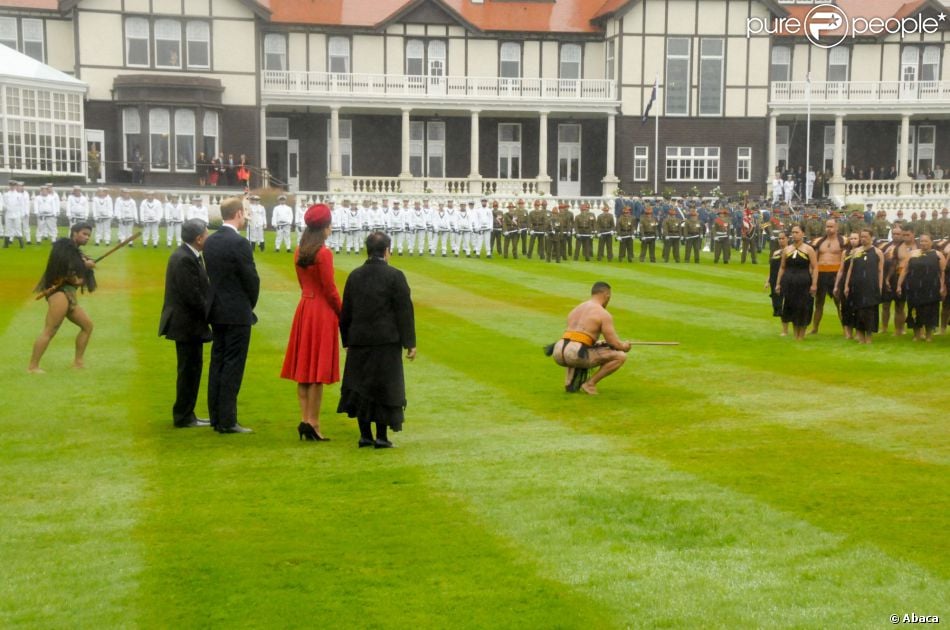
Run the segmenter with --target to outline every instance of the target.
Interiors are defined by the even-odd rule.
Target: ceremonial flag
[[[656,76],[650,99],[647,104],[642,117],[641,122],[643,125],[647,122],[652,107],[655,101],[657,96],[658,86],[658,78]]]

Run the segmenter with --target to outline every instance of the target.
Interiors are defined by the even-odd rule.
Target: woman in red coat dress
[[[320,432],[319,415],[324,384],[331,384],[340,381],[338,331],[341,300],[334,282],[333,255],[329,248],[324,245],[331,232],[331,212],[326,204],[316,204],[307,209],[304,218],[306,227],[295,255],[295,267],[301,290],[301,297],[295,313],[282,369],[281,377],[296,381],[302,420],[298,426],[298,437],[312,441],[328,441]]]

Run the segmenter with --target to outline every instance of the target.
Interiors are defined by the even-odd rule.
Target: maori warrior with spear
[[[598,395],[596,386],[599,381],[618,370],[626,360],[626,354],[633,345],[679,345],[675,342],[636,342],[622,341],[615,331],[612,317],[606,309],[611,297],[611,286],[605,282],[595,282],[591,290],[591,298],[574,308],[568,316],[566,330],[561,339],[545,348],[545,355],[552,356],[557,364],[566,368],[565,388],[567,392],[583,391],[590,395]],[[590,369],[600,366],[599,370],[591,376]],[[598,342],[602,334],[604,341]]]
[[[92,225],[84,221],[71,226],[69,237],[60,238],[53,244],[45,272],[35,290],[38,299],[46,297],[48,309],[43,330],[35,341],[28,369],[29,373],[43,373],[39,363],[49,344],[64,320],[68,319],[80,329],[75,344],[74,368],[84,368],[84,353],[93,329],[93,322],[78,303],[77,293],[83,291],[93,292],[96,287],[94,269],[99,261],[132,242],[140,233],[129,237],[95,260],[85,255],[80,248],[90,240]]]

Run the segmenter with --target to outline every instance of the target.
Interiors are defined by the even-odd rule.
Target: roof
[[[592,21],[605,5],[605,0],[486,0],[478,5],[470,0],[323,0],[317,2],[303,2],[299,0],[269,0],[273,22],[282,23],[373,28],[381,28],[417,7],[427,4],[437,6],[460,23],[481,31],[586,33],[598,33],[602,29]],[[606,0],[614,4],[618,0]]]
[[[50,11],[59,11],[59,2],[56,0],[1,0],[0,7],[5,8],[34,9]]]
[[[0,44],[0,79],[11,78],[27,82],[31,81],[40,83],[55,84],[65,89],[86,91],[87,87],[85,83],[71,76],[4,45]]]

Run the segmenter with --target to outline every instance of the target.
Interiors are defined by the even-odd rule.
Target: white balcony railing
[[[804,81],[779,81],[771,83],[770,103],[774,105],[806,105],[810,100],[813,105],[832,104],[866,104],[871,105],[917,103],[950,103],[950,81],[917,81],[911,82],[893,81],[873,82],[845,81],[811,82],[809,96],[809,83]]]
[[[262,74],[262,92],[271,95],[354,96],[367,98],[390,99],[394,97],[443,99],[470,98],[487,100],[520,101],[566,101],[599,102],[616,100],[614,81],[601,79],[561,79],[478,77],[372,74],[353,74],[318,72],[264,70]]]

